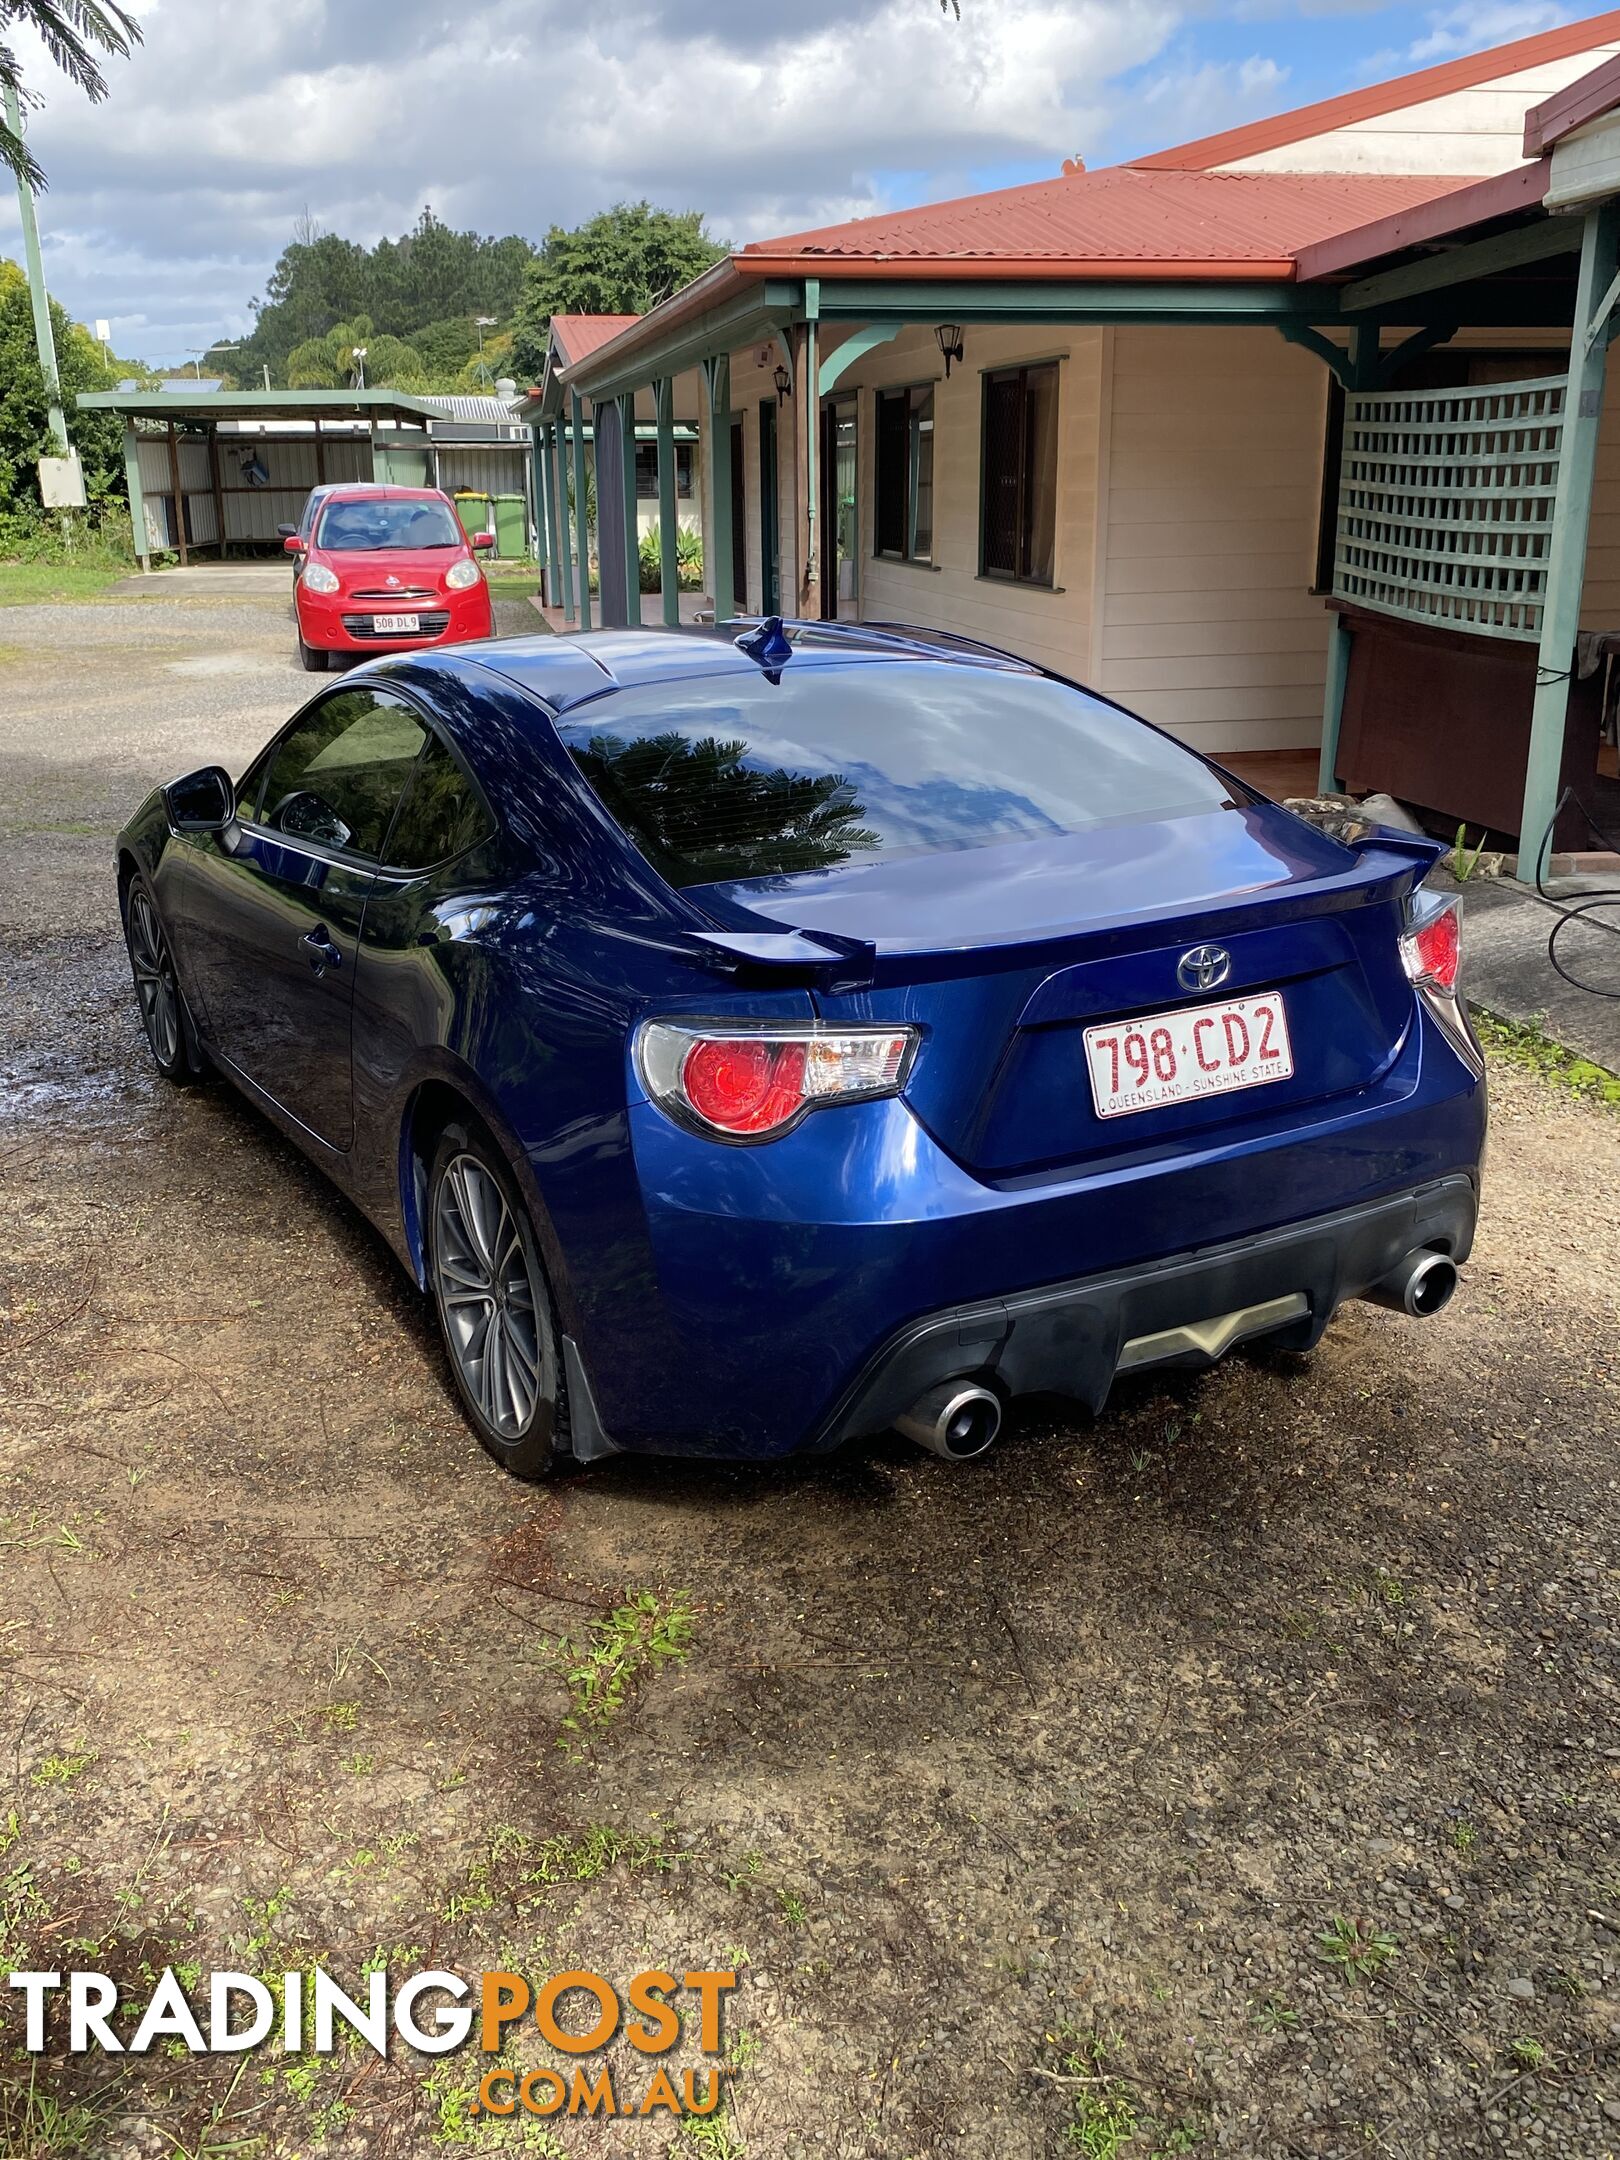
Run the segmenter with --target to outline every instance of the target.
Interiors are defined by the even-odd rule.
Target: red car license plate
[[[403,614],[375,614],[372,619],[374,632],[378,634],[414,634],[420,631],[420,617],[416,613]]]
[[[1105,1118],[1149,1110],[1172,1103],[1267,1084],[1290,1077],[1295,1068],[1282,995],[1272,993],[1086,1028],[1083,1040],[1097,1115]]]

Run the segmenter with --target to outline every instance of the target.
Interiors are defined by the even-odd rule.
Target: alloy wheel
[[[137,885],[129,897],[128,940],[138,1004],[152,1054],[165,1073],[179,1064],[181,1049],[180,995],[172,955],[153,902],[144,889]]]
[[[437,1186],[433,1248],[436,1285],[448,1343],[470,1397],[493,1432],[507,1441],[523,1437],[549,1387],[548,1350],[539,1319],[539,1294],[519,1221],[497,1180],[476,1155],[462,1151],[449,1160]]]

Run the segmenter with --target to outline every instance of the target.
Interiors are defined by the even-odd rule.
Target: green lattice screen
[[[1343,600],[1410,620],[1531,642],[1539,637],[1563,420],[1566,378],[1556,377],[1464,389],[1350,393],[1346,402],[1333,593]]]

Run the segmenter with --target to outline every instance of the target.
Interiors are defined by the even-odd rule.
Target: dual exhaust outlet
[[[954,1463],[968,1462],[987,1453],[998,1437],[1003,1419],[1003,1400],[989,1388],[969,1378],[953,1377],[934,1384],[905,1414],[895,1420],[895,1429],[934,1455]],[[1359,1293],[1362,1299],[1417,1319],[1435,1316],[1449,1303],[1459,1281],[1456,1263],[1445,1253],[1422,1248],[1407,1255],[1388,1275]]]

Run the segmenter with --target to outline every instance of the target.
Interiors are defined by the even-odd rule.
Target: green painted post
[[[1538,667],[1521,820],[1517,875],[1521,883],[1532,884],[1555,817],[1566,730],[1567,709],[1585,578],[1587,545],[1606,372],[1608,323],[1593,321],[1598,309],[1612,292],[1620,259],[1620,204],[1609,202],[1587,211],[1583,233],[1553,519],[1543,599]]]
[[[668,627],[680,626],[679,600],[676,456],[673,433],[673,379],[663,376],[654,385],[657,432],[657,460],[659,499],[660,575],[663,623]]]
[[[531,488],[534,505],[541,600],[545,599],[547,574],[550,564],[550,536],[547,509],[547,476],[542,444],[542,427],[537,423],[530,428],[531,451],[530,460]]]
[[[1334,614],[1328,651],[1322,735],[1317,790],[1324,795],[1339,792],[1337,757],[1353,636],[1342,616]]]
[[[566,623],[575,620],[574,579],[568,512],[564,445],[566,432],[562,422],[552,423],[548,453],[551,476],[551,514],[557,542],[557,556],[560,572],[560,601]]]
[[[1337,765],[1344,701],[1347,687],[1353,637],[1342,616],[1335,613],[1328,652],[1318,783],[1320,794],[1336,793],[1340,787]],[[1376,383],[1380,349],[1380,332],[1377,323],[1360,323],[1351,330],[1351,381],[1356,389],[1371,389]]]
[[[570,406],[573,435],[572,458],[575,495],[575,524],[577,543],[577,590],[579,626],[587,632],[593,627],[589,587],[589,526],[587,505],[584,414],[582,400],[577,392],[570,392]]]
[[[641,627],[641,610],[637,483],[636,478],[635,396],[633,392],[620,395],[616,401],[619,415],[623,499],[627,621],[629,627]]]
[[[146,527],[144,497],[140,473],[138,439],[133,419],[124,426],[124,455],[127,487],[132,523],[133,544],[143,572],[150,571],[150,546]]]
[[[732,560],[732,495],[729,354],[721,354],[703,363],[707,387],[707,423],[710,436],[711,512],[712,534],[706,531],[703,539],[717,622],[733,618],[736,606]]]
[[[26,274],[30,292],[38,358],[48,407],[48,424],[53,440],[53,455],[68,456],[70,445],[63,408],[46,284],[44,277],[33,192],[20,176],[17,181],[19,212],[23,233]],[[13,136],[21,135],[22,127],[18,95],[9,85],[4,92],[3,105],[6,123]]]

